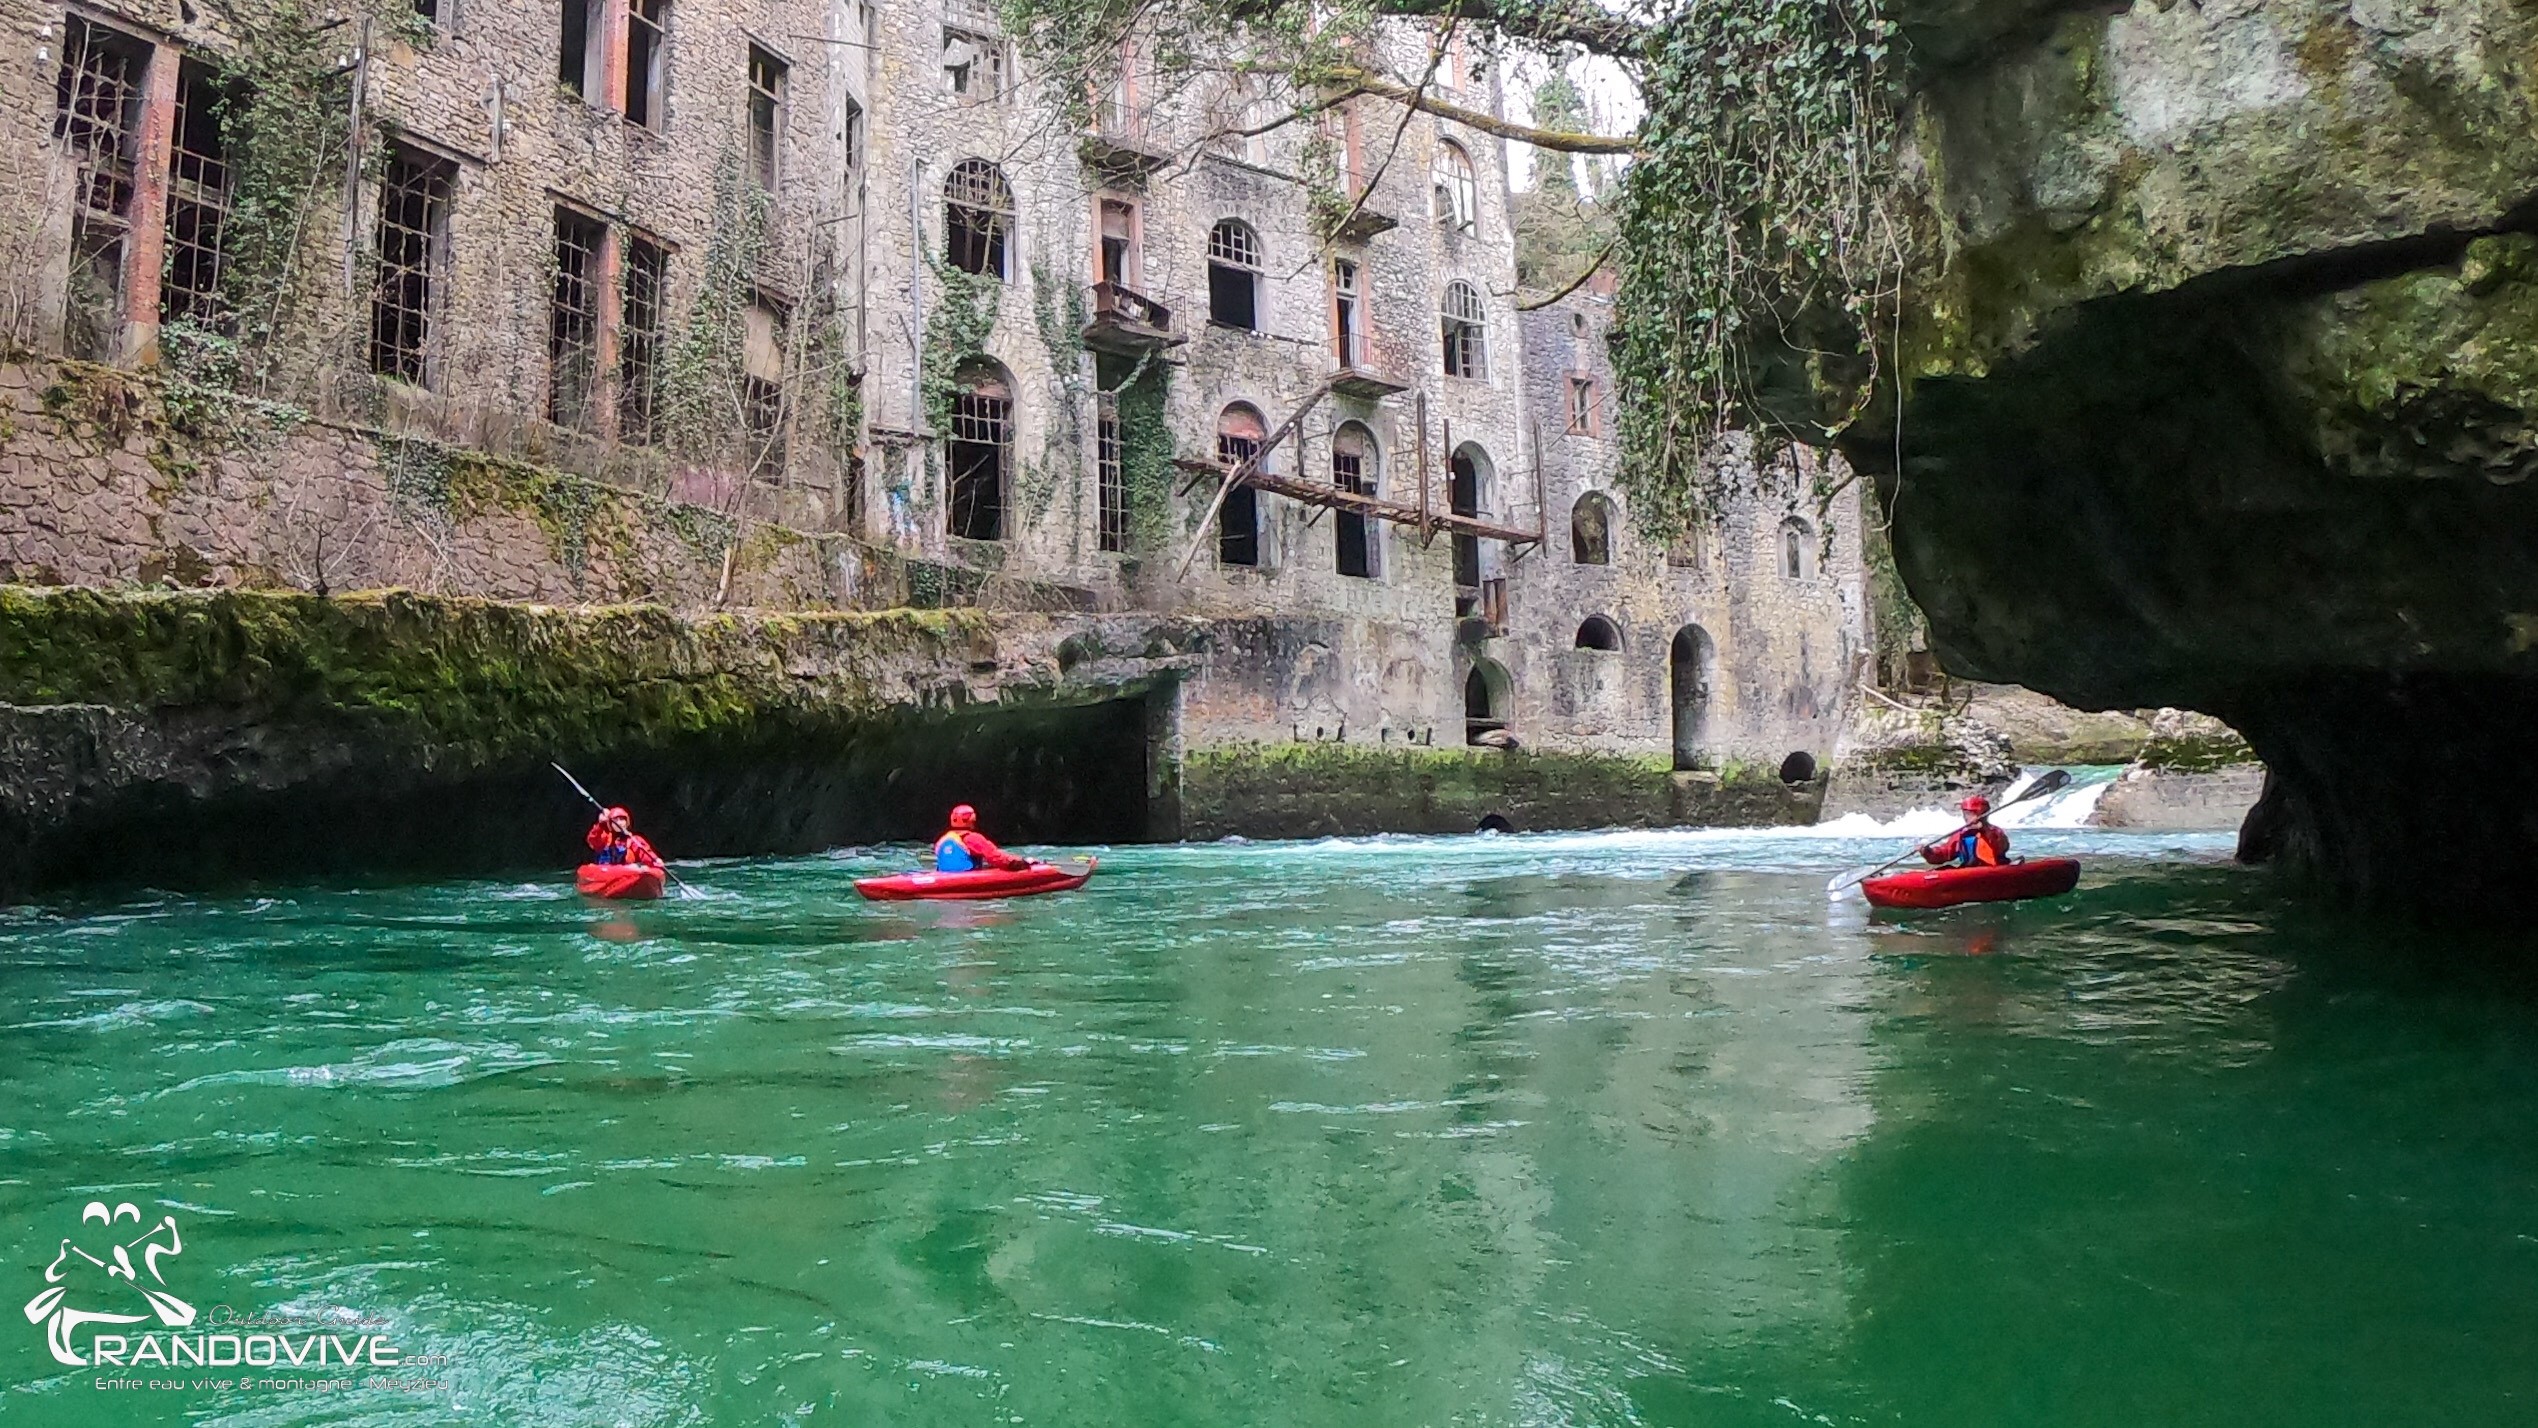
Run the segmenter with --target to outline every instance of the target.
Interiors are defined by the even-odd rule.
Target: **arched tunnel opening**
[[[745,741],[705,740],[567,759],[567,766],[600,800],[629,807],[637,827],[669,858],[802,854],[846,845],[924,841],[939,833],[953,803],[976,805],[984,832],[1006,844],[1109,844],[1173,836],[1168,810],[1156,802],[1159,718],[1169,711],[1170,691],[1083,705],[876,717],[841,728],[767,731]],[[194,796],[172,783],[139,786],[31,837],[18,837],[12,893],[143,887],[198,891],[261,881],[557,873],[580,861],[592,807],[543,759],[447,780],[367,767],[357,761],[279,789]]]

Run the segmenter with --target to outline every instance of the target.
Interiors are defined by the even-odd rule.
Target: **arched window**
[[[1590,615],[1579,625],[1573,645],[1579,649],[1612,652],[1621,651],[1622,643],[1620,631],[1613,621],[1601,615]]]
[[[1814,532],[1806,521],[1792,516],[1782,523],[1780,534],[1780,559],[1782,574],[1792,580],[1805,579],[1813,576],[1815,564]]]
[[[1488,659],[1476,659],[1468,674],[1464,686],[1466,743],[1484,743],[1484,736],[1506,728],[1510,717],[1509,680],[1504,668]]]
[[[1260,564],[1259,508],[1256,489],[1239,483],[1227,492],[1218,516],[1218,554],[1220,565],[1256,567]],[[1248,405],[1239,403],[1226,407],[1217,424],[1217,458],[1228,467],[1238,466],[1259,454],[1266,437],[1266,426],[1259,412]]]
[[[1484,511],[1484,498],[1492,467],[1489,456],[1478,446],[1468,442],[1456,448],[1449,458],[1449,510],[1454,515],[1477,516]],[[1477,589],[1482,581],[1479,537],[1459,530],[1451,538],[1453,580],[1458,589],[1457,617],[1472,614],[1477,607]]]
[[[1477,187],[1472,160],[1459,145],[1446,141],[1437,148],[1432,167],[1435,218],[1441,226],[1452,232],[1471,234],[1476,229]]]
[[[1672,737],[1675,767],[1681,771],[1701,767],[1708,757],[1707,733],[1717,662],[1717,648],[1709,635],[1696,624],[1680,628],[1671,641],[1669,656],[1669,676],[1672,716]]]
[[[947,530],[951,536],[974,540],[999,540],[1005,538],[1005,496],[1012,446],[1012,382],[1002,368],[988,358],[975,358],[958,369],[947,437]]]
[[[1441,333],[1444,370],[1448,376],[1478,379],[1487,377],[1486,338],[1486,312],[1478,290],[1469,282],[1454,280],[1448,284],[1441,310]]]
[[[1332,481],[1339,491],[1371,497],[1378,492],[1379,454],[1372,434],[1363,424],[1354,421],[1343,423],[1334,433],[1332,443]],[[1377,573],[1373,523],[1367,515],[1343,509],[1335,512],[1336,569],[1340,575],[1373,578]]]
[[[1588,492],[1575,503],[1572,513],[1572,540],[1573,562],[1582,565],[1606,565],[1610,563],[1613,508],[1611,501],[1600,492]]]
[[[1010,188],[997,165],[974,157],[957,163],[945,180],[946,261],[962,271],[1008,280],[1010,238],[1014,224],[1014,202]]]
[[[1254,230],[1237,219],[1220,220],[1211,230],[1208,253],[1210,321],[1217,325],[1247,331],[1260,331],[1259,308],[1262,260],[1260,243]]]

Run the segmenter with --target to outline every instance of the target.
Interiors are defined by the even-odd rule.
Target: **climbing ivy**
[[[713,170],[714,214],[701,272],[683,330],[668,352],[659,380],[658,405],[664,444],[679,455],[701,460],[724,456],[743,447],[746,430],[746,348],[748,311],[756,298],[770,240],[770,195],[744,172],[736,147],[726,144]]]
[[[1111,392],[1121,431],[1121,458],[1128,513],[1128,543],[1131,553],[1161,552],[1172,540],[1171,519],[1175,448],[1168,418],[1168,367],[1150,356],[1140,361]]]
[[[939,438],[950,431],[952,401],[957,392],[960,365],[983,353],[996,321],[1003,284],[994,276],[971,273],[928,259],[940,288],[938,299],[928,313],[921,345],[920,393],[929,430]]]

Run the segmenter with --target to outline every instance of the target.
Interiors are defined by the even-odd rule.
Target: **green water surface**
[[[1805,833],[1586,835],[1114,850],[1083,893],[1000,905],[868,907],[845,884],[908,853],[691,866],[699,900],[601,908],[546,882],[315,889],[0,915],[0,1420],[10,1424],[1059,1425],[2525,1424],[2538,1421],[2538,1000],[2514,974],[2283,902],[2209,840],[2028,833],[2021,849],[2086,854],[2082,891],[2058,902],[1884,922],[1824,883],[1885,845]],[[22,1314],[66,1239],[104,1251],[88,1200],[177,1219],[183,1251],[157,1261],[164,1286],[200,1314],[359,1318],[415,1360],[398,1387],[200,1387],[96,1386],[116,1370],[60,1366]],[[130,1310],[130,1287],[91,1272],[79,1303]]]

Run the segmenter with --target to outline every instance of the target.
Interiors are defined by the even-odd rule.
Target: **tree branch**
[[[1637,136],[1612,137],[1539,128],[1509,121],[1485,112],[1458,105],[1359,68],[1340,67],[1314,77],[1353,91],[1383,99],[1499,137],[1524,142],[1555,152],[1626,156],[1638,154]]]
[[[1589,51],[1617,57],[1634,57],[1648,29],[1589,0],[1375,0],[1374,10],[1390,15],[1458,20],[1493,29],[1512,37],[1544,45],[1574,45]],[[1288,8],[1295,0],[1234,0],[1229,9],[1239,19],[1258,19]]]

